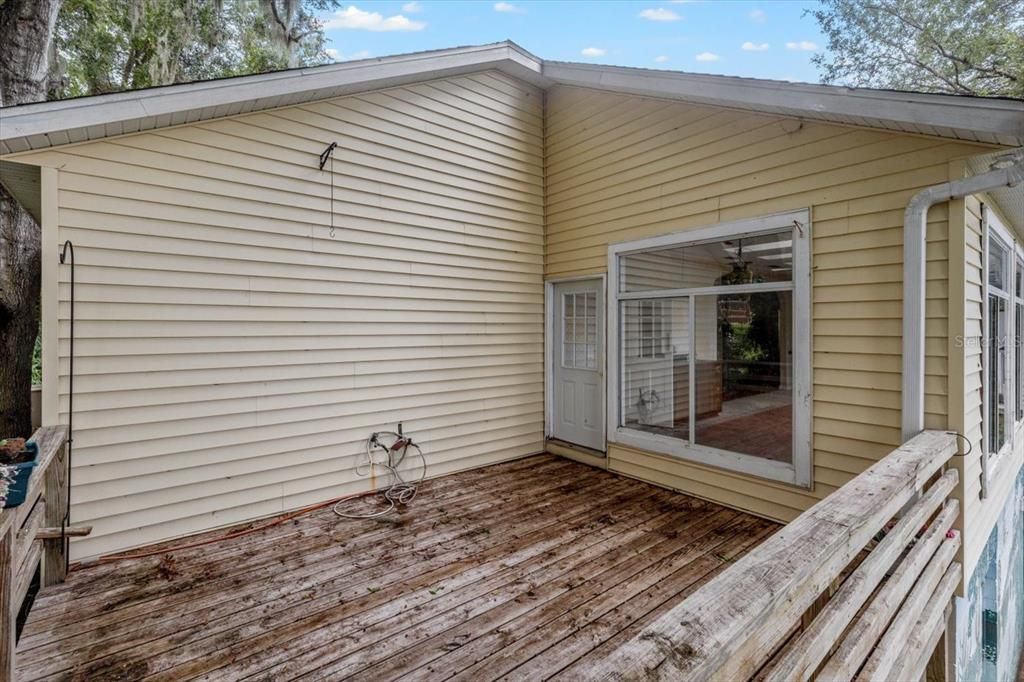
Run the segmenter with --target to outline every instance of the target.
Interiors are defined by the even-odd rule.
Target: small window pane
[[[699,296],[695,298],[696,376],[696,440],[698,444],[784,462],[792,462],[793,382],[792,349],[792,291],[781,291],[750,294],[726,294]]]
[[[1007,369],[1008,365],[1008,302],[999,296],[990,295],[988,303],[988,345],[989,349],[987,385],[988,439],[989,453],[997,455],[1007,441],[1008,421]]]
[[[1024,347],[1022,347],[1022,339],[1024,339],[1024,304],[1018,302],[1015,306],[1015,325],[1014,346],[1016,399],[1015,420],[1019,423],[1024,417]]]
[[[623,301],[621,305],[622,355],[622,380],[620,424],[629,428],[689,440],[689,403],[688,372],[689,354],[688,299],[684,297],[677,298]]]
[[[1007,270],[1007,257],[1008,253],[1006,248],[995,236],[990,236],[989,243],[989,262],[988,266],[989,282],[990,285],[1004,291],[1008,291]]]
[[[630,292],[758,283],[792,281],[792,228],[775,233],[737,238],[711,243],[677,247],[623,256],[620,261],[620,291]]]
[[[563,356],[562,363],[564,367],[570,368],[574,367],[574,347],[572,343],[563,343]]]

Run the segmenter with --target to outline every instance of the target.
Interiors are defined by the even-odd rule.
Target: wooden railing
[[[67,506],[67,426],[42,427],[31,437],[39,446],[38,462],[29,481],[26,499],[19,507],[0,510],[0,680],[14,680],[14,659],[17,616],[37,569],[41,572],[41,585],[46,586],[61,582],[65,579],[67,543],[62,537],[61,528]]]
[[[793,521],[626,642],[603,664],[605,676],[615,679],[705,680],[919,680],[946,629],[953,593],[960,579],[960,565],[954,561],[961,537],[952,527],[959,514],[958,501],[949,498],[958,480],[957,470],[946,468],[957,447],[956,435],[927,430],[897,449]]]

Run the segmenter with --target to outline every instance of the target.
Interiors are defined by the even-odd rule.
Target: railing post
[[[14,556],[17,531],[13,523],[7,523],[0,541],[0,679],[7,681],[14,680],[14,663],[17,613],[18,605],[14,603],[15,575],[17,568],[14,564]]]
[[[60,447],[45,473],[43,497],[45,502],[44,525],[53,528],[62,527],[67,509],[67,446],[66,440]],[[41,566],[41,586],[45,587],[63,582],[66,576],[68,542],[66,538],[44,539]]]

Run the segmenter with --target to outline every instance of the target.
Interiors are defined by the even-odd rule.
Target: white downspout
[[[1024,182],[1024,148],[1013,151],[1012,165],[979,175],[929,187],[916,194],[906,206],[904,221],[904,270],[902,376],[902,441],[906,442],[924,429],[925,320],[925,285],[927,217],[929,208],[938,203]]]

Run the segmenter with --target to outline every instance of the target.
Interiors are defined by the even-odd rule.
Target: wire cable
[[[386,508],[367,514],[358,514],[341,511],[340,506],[345,500],[338,501],[332,508],[333,512],[340,517],[352,519],[370,519],[386,515],[395,509],[399,504],[404,505],[411,503],[417,494],[418,486],[426,477],[426,461],[421,448],[411,440],[399,433],[388,431],[374,433],[367,439],[365,449],[366,457],[365,462],[356,466],[356,473],[361,476],[367,476],[372,474],[376,466],[381,466],[389,472],[392,479],[391,483],[383,492],[383,498],[389,503]],[[408,456],[410,447],[414,450],[421,463],[419,476],[413,481],[406,481],[398,469]],[[385,452],[387,460],[383,462],[376,461],[373,450],[374,446]],[[382,436],[395,438],[392,444],[389,448],[381,442]]]

